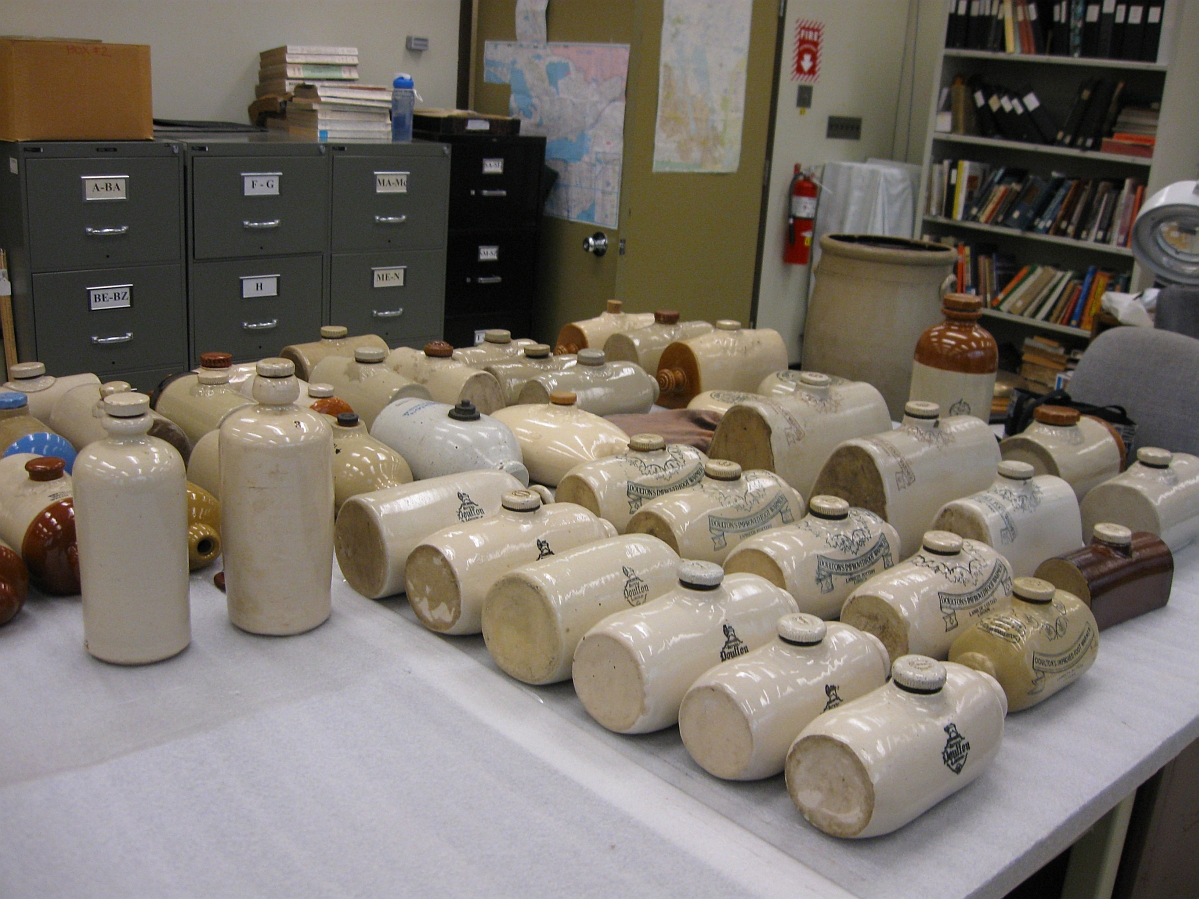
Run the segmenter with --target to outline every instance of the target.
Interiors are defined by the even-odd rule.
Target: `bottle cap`
[[[554,405],[565,406],[574,406],[577,402],[577,395],[572,391],[554,391],[550,393],[550,403]]]
[[[809,512],[816,517],[829,520],[845,520],[848,516],[850,505],[844,498],[828,495],[816,495],[809,502]]]
[[[680,565],[678,571],[679,582],[682,586],[699,590],[712,590],[721,585],[724,576],[724,572],[721,566],[715,563],[697,560],[683,560]]]
[[[813,387],[827,387],[831,384],[832,378],[828,375],[823,373],[811,371],[804,371],[799,374],[799,383]]]
[[[739,321],[726,319],[716,320],[714,324],[715,329],[725,331],[736,331],[741,329],[741,324]]]
[[[29,361],[15,364],[9,368],[9,376],[14,380],[34,379],[45,375],[45,364],[39,361]]]
[[[105,383],[100,386],[99,391],[101,399],[119,393],[128,392],[132,390],[132,385],[125,381],[111,381]]]
[[[547,358],[551,353],[551,348],[548,344],[538,344],[526,345],[524,349],[524,355],[528,358]]]
[[[915,419],[924,420],[933,420],[939,418],[940,414],[940,405],[934,402],[914,400],[910,400],[905,404],[904,411],[905,416]]]
[[[0,410],[9,410],[22,408],[28,406],[28,399],[26,394],[16,391],[4,391],[0,393]]]
[[[727,460],[710,459],[705,463],[704,472],[707,477],[717,480],[726,481],[735,481],[742,477],[742,469],[739,463]]]
[[[359,423],[359,418],[357,414],[353,412],[342,412],[337,415],[336,422],[339,427],[348,428],[354,427]]]
[[[982,302],[980,298],[974,295],[958,293],[950,293],[943,296],[943,309],[958,312],[979,312],[982,307]]]
[[[130,418],[147,414],[149,410],[149,396],[136,392],[120,392],[104,398],[103,403],[104,411],[110,416],[118,418]]]
[[[827,634],[827,625],[822,619],[814,615],[806,613],[792,613],[782,616],[777,623],[777,631],[780,638],[786,643],[799,646],[810,646],[819,644]]]
[[[458,421],[478,421],[481,417],[480,413],[471,401],[467,400],[460,400],[455,406],[451,408],[447,414],[449,418]]]
[[[230,369],[226,368],[211,368],[202,366],[197,374],[197,379],[199,383],[209,385],[227,384],[230,379]]]
[[[227,369],[231,367],[232,363],[232,354],[225,352],[208,352],[200,354],[201,367],[211,369]]]
[[[939,530],[929,530],[923,535],[922,542],[923,549],[938,555],[955,555],[961,552],[963,547],[963,538],[959,535],[951,532]]]
[[[320,334],[321,338],[330,340],[343,339],[348,336],[348,329],[346,326],[334,325],[325,325],[320,328]]]
[[[896,660],[892,666],[892,677],[896,685],[905,690],[913,693],[930,694],[938,692],[943,688],[947,677],[946,667],[930,657],[919,655],[905,655]]]
[[[1042,405],[1035,408],[1033,415],[1035,421],[1046,424],[1060,426],[1076,425],[1080,418],[1080,412],[1075,408],[1052,405]]]
[[[453,348],[448,342],[437,340],[424,344],[423,351],[427,357],[438,358],[448,358],[452,356]]]
[[[998,474],[1003,477],[1009,479],[1022,481],[1031,479],[1034,475],[1035,469],[1030,463],[1014,460],[1004,460],[999,463],[998,470]]]
[[[256,373],[259,377],[270,378],[287,378],[295,375],[295,364],[290,360],[278,357],[270,357],[258,361],[255,367]]]
[[[666,440],[661,436],[656,434],[645,433],[641,434],[636,434],[631,437],[629,443],[629,449],[636,452],[650,452],[664,450],[666,446]]]
[[[618,299],[608,299],[606,302],[606,311],[611,314],[621,314],[623,306],[623,301]]]
[[[1130,547],[1132,540],[1132,531],[1128,527],[1110,522],[1105,522],[1094,525],[1093,532],[1093,537],[1095,541],[1117,547]]]
[[[387,355],[387,350],[381,347],[373,346],[355,347],[354,356],[356,362],[366,364],[373,364],[382,363]]]
[[[66,462],[61,458],[49,456],[42,456],[26,462],[25,467],[31,480],[41,482],[53,481],[63,477]]]
[[[318,399],[332,397],[335,393],[335,389],[331,384],[323,383],[309,383],[308,388],[308,394],[311,399]]]
[[[530,490],[517,490],[504,493],[501,499],[502,507],[507,510],[521,512],[529,512],[536,511],[542,504],[540,494]]]
[[[1042,603],[1048,603],[1053,599],[1056,589],[1054,585],[1046,580],[1034,577],[1018,577],[1013,580],[1012,595],[1027,602]]]
[[[676,310],[656,310],[654,314],[655,323],[672,325],[678,323],[681,314]]]
[[[414,89],[414,79],[407,73],[398,73],[394,76],[393,83],[393,88],[406,89]]]
[[[506,329],[487,329],[484,333],[484,342],[495,344],[507,344],[511,342],[511,332]]]
[[[592,366],[601,366],[605,364],[606,356],[603,350],[589,348],[579,349],[577,356],[577,363],[581,365]]]
[[[1143,465],[1153,468],[1162,469],[1168,468],[1172,461],[1172,454],[1170,451],[1156,447],[1142,447],[1137,450],[1137,461]]]

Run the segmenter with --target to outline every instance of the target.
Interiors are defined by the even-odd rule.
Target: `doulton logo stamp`
[[[822,711],[828,711],[841,705],[843,701],[839,694],[837,685],[831,684],[826,684],[824,689],[826,694],[827,700],[825,705]]]
[[[748,646],[737,637],[735,630],[731,624],[725,624],[722,629],[725,636],[725,642],[720,653],[720,658],[721,662],[746,654],[749,650]]]
[[[631,567],[623,566],[621,570],[626,580],[623,590],[623,596],[630,606],[638,606],[645,602],[649,592],[649,586]]]
[[[946,744],[941,754],[943,763],[955,774],[960,774],[966,763],[970,748],[970,744],[959,732],[955,724],[951,722],[945,726],[944,730],[948,736]]]
[[[485,513],[482,507],[473,501],[467,493],[459,491],[457,495],[460,505],[457,511],[457,518],[462,522],[468,522],[477,520],[484,517]]]
[[[548,556],[555,555],[550,545],[546,539],[536,539],[536,545],[539,554],[537,558],[538,561]]]

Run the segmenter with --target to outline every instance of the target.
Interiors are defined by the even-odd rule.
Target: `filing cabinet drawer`
[[[93,371],[104,381],[122,371],[164,366],[181,367],[187,364],[186,307],[181,264],[35,274],[33,278],[34,317],[37,358],[51,371]]]
[[[104,266],[180,261],[182,248],[181,200],[183,170],[179,155],[160,157],[80,158],[26,158],[31,270],[36,272]]]
[[[376,333],[392,346],[409,343],[417,338],[434,338],[441,333],[444,308],[445,251],[438,249],[361,254],[336,254],[332,256],[331,321],[349,328],[351,334]]]
[[[544,151],[544,139],[512,139],[474,138],[453,143],[453,176],[450,188],[451,228],[461,228],[534,224],[537,220],[540,209],[539,187]]]
[[[379,249],[435,248],[444,244],[448,218],[447,196],[450,174],[449,157],[444,155],[382,156],[333,155],[332,247],[334,252]]]
[[[446,315],[443,339],[456,348],[474,346],[485,330],[495,328],[509,329],[514,338],[531,337],[531,315],[526,311],[509,311],[505,310],[482,314],[460,315]]]
[[[325,156],[205,156],[193,154],[191,160],[193,235],[193,253],[197,259],[318,252],[326,247],[328,239],[329,166]]]
[[[450,235],[447,266],[447,289],[446,302],[447,314],[494,311],[499,307],[514,305],[529,306],[533,299],[533,261],[536,257],[538,236],[535,229],[457,232]]]
[[[251,361],[277,354],[285,345],[311,340],[322,323],[322,288],[324,276],[322,256],[271,258],[195,263],[191,270],[191,292],[194,360],[204,351],[229,351],[236,361]]]

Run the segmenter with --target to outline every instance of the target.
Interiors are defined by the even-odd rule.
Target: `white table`
[[[1130,791],[1199,735],[1199,697],[1194,674],[1199,651],[1199,549],[1182,552],[1170,606],[1103,632],[1097,664],[1081,681],[1034,709],[1011,716],[995,766],[973,784],[894,835],[862,842],[833,840],[810,828],[793,809],[780,777],[754,784],[726,784],[704,774],[688,758],[675,729],[633,738],[609,734],[586,717],[569,684],[531,689],[495,670],[479,638],[442,638],[419,627],[402,599],[377,604],[357,596],[335,574],[333,617],[315,632],[292,638],[255,638],[230,626],[208,570],[192,578],[193,645],[176,659],[143,668],[120,668],[93,660],[84,652],[78,599],[31,598],[24,612],[0,632],[0,894],[7,896],[366,895],[879,897],[1000,896],[1064,849]]]

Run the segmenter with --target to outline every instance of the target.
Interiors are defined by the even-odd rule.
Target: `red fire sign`
[[[796,21],[796,44],[793,71],[793,80],[809,83],[814,83],[818,81],[824,29],[823,23],[814,20],[800,19]]]

